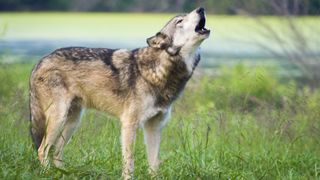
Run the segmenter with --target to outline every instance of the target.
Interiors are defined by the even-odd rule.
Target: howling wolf
[[[199,46],[210,34],[210,30],[205,28],[205,10],[200,7],[187,14],[174,17],[155,35],[147,39],[148,46],[134,50],[97,48],[71,47],[58,49],[46,56],[34,67],[30,79],[30,88],[31,132],[32,138],[38,151],[38,157],[42,165],[49,165],[48,152],[54,145],[53,162],[57,167],[63,164],[62,157],[64,148],[80,121],[82,108],[92,108],[109,113],[119,118],[121,123],[121,135],[123,162],[123,177],[127,179],[132,177],[134,165],[133,158],[133,147],[136,131],[139,126],[143,127],[150,169],[154,171],[158,168],[159,162],[158,156],[159,152],[161,130],[169,118],[172,104],[183,90],[187,82],[190,78],[200,59]]]

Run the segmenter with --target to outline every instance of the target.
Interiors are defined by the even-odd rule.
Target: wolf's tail
[[[40,146],[45,133],[45,116],[40,104],[38,97],[37,99],[36,90],[32,87],[32,83],[30,83],[29,101],[30,109],[30,133],[33,141],[36,148],[37,150]]]

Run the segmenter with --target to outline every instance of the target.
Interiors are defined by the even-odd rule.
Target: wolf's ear
[[[171,44],[171,39],[166,35],[160,32],[159,31],[156,35],[151,37],[147,39],[147,44],[151,47],[155,48],[164,49],[168,48]]]
[[[182,47],[177,47],[172,45],[172,40],[168,37],[170,36],[165,35],[164,33],[158,32],[156,35],[151,37],[147,39],[147,42],[149,46],[154,48],[165,49],[167,53],[171,55],[172,56],[176,56],[179,52],[181,48]]]

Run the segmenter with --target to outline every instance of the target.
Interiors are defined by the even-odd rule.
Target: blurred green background
[[[29,134],[28,79],[32,68],[41,58],[55,49],[67,46],[78,46],[133,49],[146,46],[146,39],[158,32],[169,19],[179,13],[185,13],[199,6],[204,6],[208,14],[206,26],[212,30],[210,37],[201,45],[202,59],[200,64],[182,96],[175,104],[171,120],[163,131],[161,153],[162,165],[155,179],[320,179],[320,58],[320,0],[215,0],[201,1],[179,0],[150,1],[144,0],[94,0],[90,1],[82,0],[63,1],[59,0],[1,0],[0,5],[0,130],[0,179],[76,178],[95,179],[119,179],[121,174],[121,147],[119,139],[120,127],[118,121],[103,113],[87,109],[80,127],[66,149],[65,158],[66,167],[62,169],[53,168],[43,169],[39,164]],[[135,175],[137,179],[150,179],[143,141],[143,133],[139,131],[135,148],[136,170]]]

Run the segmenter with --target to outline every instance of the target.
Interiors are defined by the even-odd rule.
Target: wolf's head
[[[206,21],[204,8],[201,7],[194,10],[188,14],[183,15],[179,15],[171,19],[156,35],[151,37],[147,39],[147,42],[150,47],[162,49],[166,50],[170,55],[177,55],[180,51],[184,53],[192,53],[196,49],[197,49],[203,40],[209,37],[211,31],[205,28],[205,23]]]

